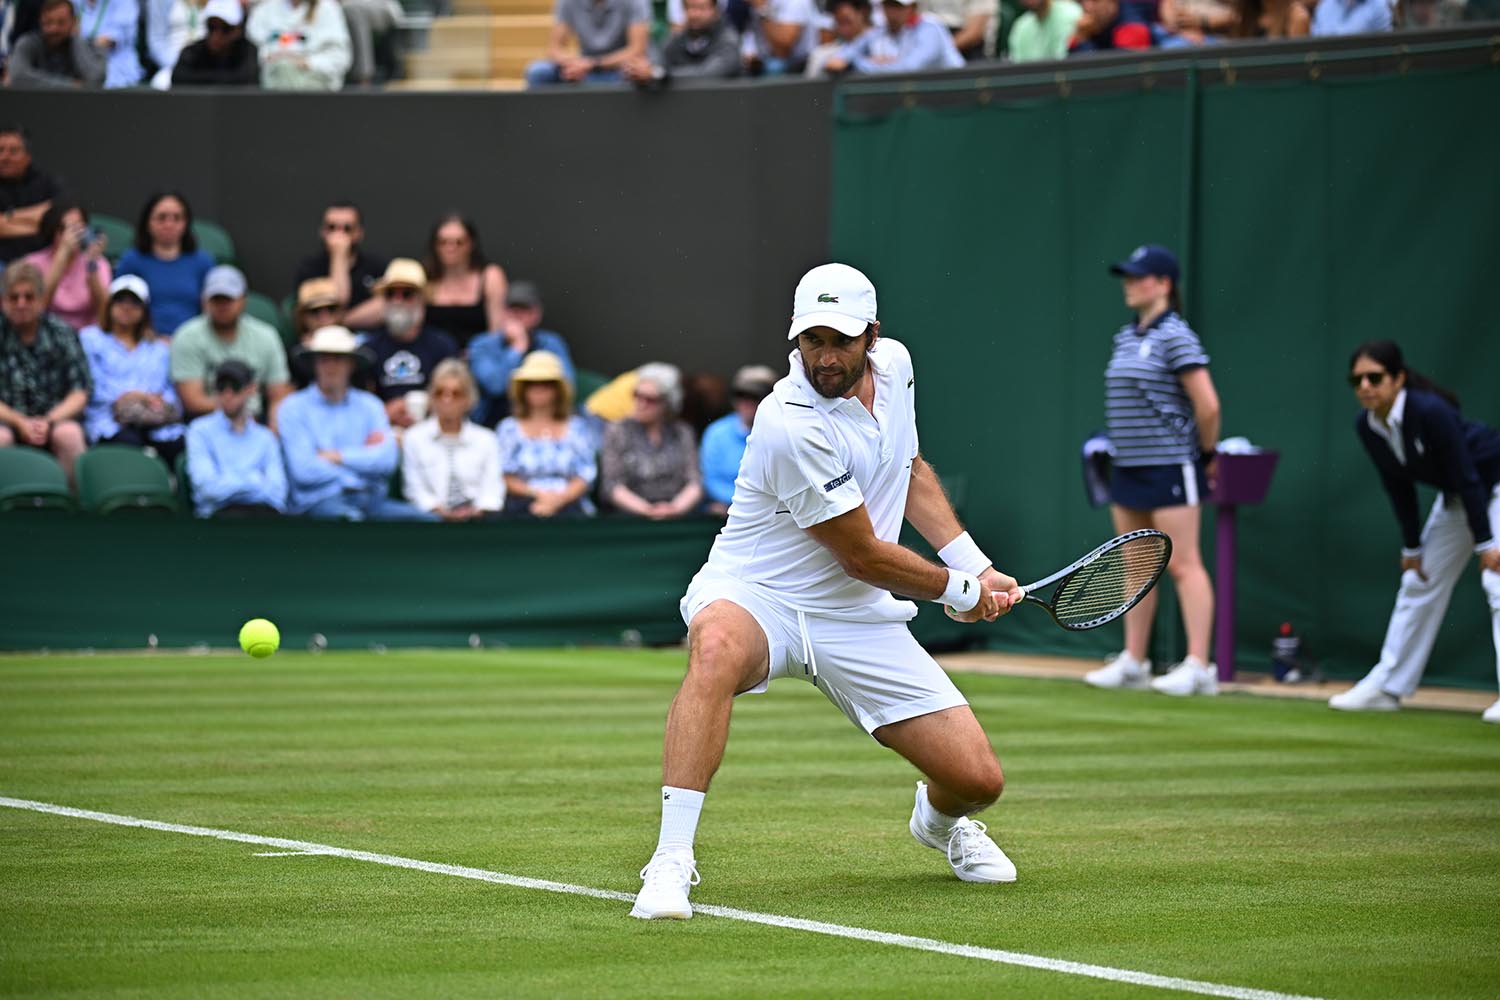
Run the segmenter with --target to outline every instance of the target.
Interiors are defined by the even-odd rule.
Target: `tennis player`
[[[687,673],[669,711],[665,737],[660,838],[631,913],[638,918],[690,918],[689,889],[698,882],[693,843],[705,793],[723,758],[734,696],[765,691],[772,680],[793,676],[813,684],[857,725],[912,763],[927,779],[918,782],[909,830],[921,845],[945,852],[954,874],[969,882],[1014,882],[1017,869],[971,815],[994,803],[1003,789],[1001,766],[965,698],[906,628],[917,607],[892,592],[942,603],[959,622],[994,621],[1023,596],[1015,579],[997,571],[959,522],[935,474],[918,451],[911,358],[901,343],[880,338],[875,289],[863,273],[845,264],[826,264],[807,272],[795,290],[789,373],[760,404],[736,482],[726,525],[680,603],[691,645]],[[896,543],[904,517],[936,548],[947,569]]]
[[[1349,381],[1364,412],[1356,417],[1356,430],[1388,494],[1402,534],[1401,583],[1377,665],[1349,691],[1331,697],[1330,707],[1346,711],[1393,711],[1417,689],[1457,581],[1474,552],[1481,563],[1481,581],[1490,607],[1497,665],[1500,674],[1500,478],[1500,432],[1460,415],[1454,395],[1406,366],[1399,346],[1388,340],[1362,343],[1350,358]],[[1424,525],[1419,528],[1418,482],[1442,490]],[[1483,722],[1500,723],[1499,700],[1482,714]]]

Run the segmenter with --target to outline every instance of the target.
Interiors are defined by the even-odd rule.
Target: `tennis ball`
[[[239,631],[239,643],[243,650],[253,657],[258,658],[269,657],[278,650],[280,638],[278,628],[271,622],[261,617],[247,621]]]

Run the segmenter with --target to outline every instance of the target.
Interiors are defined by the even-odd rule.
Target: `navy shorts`
[[[1146,511],[1175,506],[1198,506],[1207,495],[1207,484],[1203,465],[1196,463],[1186,462],[1174,465],[1112,467],[1110,490],[1111,501],[1115,504],[1129,509]]]

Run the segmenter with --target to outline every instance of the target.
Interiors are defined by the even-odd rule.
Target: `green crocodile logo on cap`
[[[837,296],[824,293],[818,296],[817,301],[820,303],[838,303],[839,299]]]

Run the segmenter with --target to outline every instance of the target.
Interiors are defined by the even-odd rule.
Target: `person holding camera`
[[[105,241],[89,224],[87,212],[76,203],[55,202],[43,215],[38,233],[49,242],[47,247],[27,255],[24,260],[35,265],[44,277],[42,307],[78,330],[99,320],[112,276],[110,264],[104,257]]]

